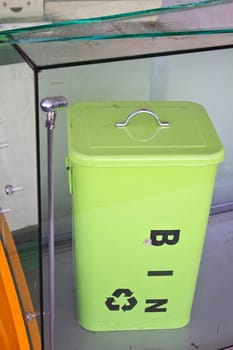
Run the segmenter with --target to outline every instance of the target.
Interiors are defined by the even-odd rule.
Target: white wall
[[[156,100],[188,100],[200,103],[204,106],[212,120],[225,148],[225,161],[220,165],[217,177],[213,201],[214,205],[233,201],[233,140],[232,136],[233,124],[233,49],[205,52],[163,57],[153,59],[153,68],[151,88],[151,99]]]
[[[6,148],[0,148],[0,206],[4,209],[12,209],[7,215],[7,219],[12,230],[23,228],[27,226],[38,224],[37,209],[37,176],[36,153],[35,126],[35,116],[34,93],[33,73],[29,67],[24,63],[17,64],[5,65],[0,66],[0,143],[7,143],[10,145]],[[23,186],[23,191],[15,192],[12,196],[7,196],[4,191],[4,187],[8,184],[15,186]]]

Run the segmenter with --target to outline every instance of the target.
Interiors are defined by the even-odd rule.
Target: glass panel
[[[65,159],[67,152],[66,110],[57,111],[56,127],[54,131],[54,175],[56,258],[56,349],[77,347],[96,350],[106,348],[135,349],[139,350],[156,346],[168,349],[182,349],[186,347],[196,348],[205,343],[206,349],[212,349],[214,345],[219,348],[231,343],[232,331],[227,325],[232,323],[232,312],[227,310],[227,304],[231,299],[232,284],[225,273],[220,275],[221,283],[216,278],[213,268],[221,266],[229,273],[230,269],[227,260],[232,261],[231,246],[224,243],[228,235],[228,229],[232,224],[232,213],[219,219],[213,217],[210,222],[207,241],[191,322],[188,326],[179,330],[165,330],[126,332],[89,332],[80,327],[77,321],[75,291],[77,287],[73,275],[75,267],[71,249],[72,235],[72,222],[71,200],[68,188],[68,175],[65,164]],[[38,73],[39,87],[39,100],[48,96],[64,95],[71,104],[78,101],[111,101],[132,100],[141,101],[177,99],[187,99],[201,103],[206,107],[226,148],[228,155],[223,167],[219,168],[219,177],[216,184],[215,205],[224,200],[221,190],[222,183],[228,184],[226,180],[232,171],[231,159],[232,147],[229,138],[232,123],[229,119],[232,111],[230,92],[232,77],[232,50],[225,50],[216,52],[200,53],[172,57],[113,62],[83,66],[44,70]],[[41,197],[44,234],[46,236],[47,206],[47,164],[46,155],[47,131],[45,127],[45,113],[40,112],[39,122],[40,128],[41,186]],[[226,304],[216,309],[213,305],[220,297],[224,293]],[[45,275],[48,268],[47,256],[44,263]],[[211,295],[213,299],[209,300],[209,285],[213,286]],[[219,318],[223,321],[222,332],[219,331]],[[95,248],[90,243],[90,256]],[[99,250],[100,255],[104,254],[104,248]],[[227,93],[227,101],[221,99]],[[134,263],[129,263],[130,269],[134,267]],[[215,76],[220,85],[215,84]],[[111,224],[109,227],[109,235],[111,235]],[[216,329],[211,334],[210,328]],[[224,238],[219,236],[220,230]],[[102,227],[107,227],[104,221]],[[222,285],[227,286],[222,291]]]
[[[49,14],[42,19],[48,19],[48,23],[42,22],[29,23],[24,20],[25,28],[9,29],[16,26],[15,19],[13,25],[9,22],[1,25],[1,44],[16,43],[33,65],[40,67],[49,67],[61,64],[79,63],[117,58],[147,55],[186,50],[214,47],[220,47],[232,45],[233,24],[232,19],[233,3],[229,0],[210,0],[194,2],[169,0],[161,3],[155,1],[154,8],[150,8],[152,2],[146,2],[150,9],[135,11],[124,13],[102,16],[98,16],[98,8],[95,1],[90,1],[88,9],[93,9],[93,18],[87,18],[88,11],[84,12],[86,18],[80,20],[74,8],[85,8],[86,2],[65,2],[66,10],[63,2],[57,2],[45,3],[45,14],[47,5],[53,7],[54,15]],[[72,9],[72,21],[67,12],[70,5]],[[103,4],[101,9],[106,8],[107,0]],[[64,18],[58,16],[59,11],[63,13]],[[109,1],[113,4],[118,2]]]
[[[1,21],[2,25],[1,29],[13,28],[17,28],[17,31],[24,31],[23,28],[37,25],[50,28],[78,23],[88,23],[103,22],[111,20],[121,19],[140,18],[146,16],[170,13],[174,13],[183,10],[190,10],[229,3],[232,0],[203,0],[199,1],[177,0],[150,0],[144,1],[118,0],[104,0],[100,1],[96,0],[56,1],[35,1],[31,3],[26,3],[23,1],[17,1],[18,6],[16,9],[14,0],[9,0],[6,2],[1,3]]]
[[[226,157],[224,163],[220,165],[212,206],[216,207],[232,201],[232,177],[233,171],[231,159],[232,155],[232,146],[230,140],[230,132],[232,123],[231,118],[232,103],[230,86],[233,78],[232,63],[233,51],[228,49],[214,52],[207,52],[146,59],[117,62],[113,62],[83,66],[46,70],[39,73],[39,100],[49,96],[64,95],[70,104],[75,102],[88,100],[95,101],[128,100],[184,100],[198,102],[206,108],[217,130],[226,149]],[[68,178],[65,163],[67,153],[66,111],[65,109],[58,112],[54,134],[54,164],[56,175],[54,179],[55,185],[55,230],[57,238],[60,242],[64,241],[71,231],[71,205],[68,187]],[[40,126],[40,147],[41,179],[40,179],[43,231],[46,235],[47,211],[47,135],[45,125],[46,114],[40,110],[39,122]],[[224,89],[224,96],[228,96],[224,103],[219,96]],[[220,83],[215,85],[216,76]]]
[[[36,141],[35,132],[35,116],[33,72],[21,58],[13,48],[8,46],[0,48],[1,63],[0,68],[0,78],[1,82],[0,91],[1,110],[0,115],[0,161],[1,165],[0,174],[0,206],[6,217],[6,221],[1,214],[1,232],[5,249],[15,282],[23,314],[29,337],[33,350],[41,350],[41,338],[40,333],[42,309],[41,303],[40,262],[40,236],[38,220],[37,171]]]

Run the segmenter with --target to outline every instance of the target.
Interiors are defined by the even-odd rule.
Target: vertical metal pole
[[[48,97],[42,100],[40,104],[42,110],[47,113],[46,125],[47,129],[47,165],[48,187],[48,239],[49,261],[49,332],[50,350],[55,350],[55,259],[54,236],[54,206],[53,183],[53,130],[55,126],[56,113],[55,109],[59,108],[63,108],[67,106],[68,102],[65,97],[61,96],[56,96],[54,97]]]
[[[53,131],[55,123],[56,112],[50,111],[47,115],[46,128],[47,126],[47,143],[48,147],[47,152],[47,163],[48,189],[48,232],[49,236],[48,238],[49,260],[49,316],[50,350],[55,350],[55,269],[54,236],[54,205],[53,182]]]

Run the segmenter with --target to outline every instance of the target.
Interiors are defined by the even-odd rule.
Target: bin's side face
[[[175,328],[185,326],[189,321],[204,239],[217,166],[140,167],[89,167],[72,164],[74,245],[77,292],[78,318],[83,327],[93,330],[117,330]]]

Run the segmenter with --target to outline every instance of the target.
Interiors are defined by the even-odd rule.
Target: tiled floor
[[[87,331],[81,328],[76,322],[75,307],[75,294],[73,277],[72,258],[72,253],[70,249],[59,250],[56,255],[56,350],[101,350],[105,349],[118,350],[187,350],[185,349],[216,350],[233,344],[233,212],[212,216],[209,221],[208,229],[200,271],[193,308],[191,322],[187,327],[176,330],[137,331],[131,332],[102,332],[96,333]],[[45,256],[45,268],[48,260]],[[47,345],[44,349],[48,350]]]

